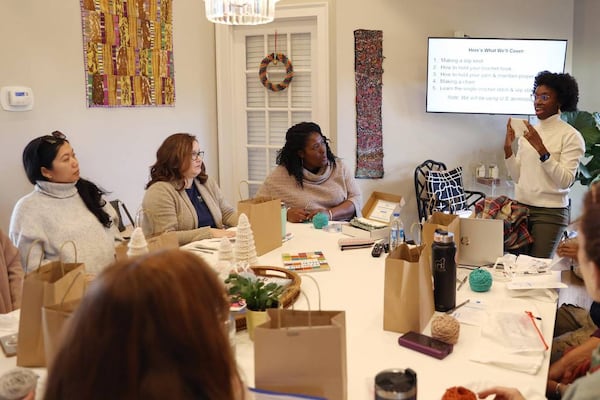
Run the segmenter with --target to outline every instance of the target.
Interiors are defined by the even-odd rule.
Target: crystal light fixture
[[[280,0],[204,0],[205,4],[206,16],[209,21],[216,23],[231,25],[255,25],[268,23],[273,21],[275,12],[275,3]]]

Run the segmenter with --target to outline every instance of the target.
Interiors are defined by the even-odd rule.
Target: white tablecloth
[[[481,336],[479,327],[462,324],[458,343],[454,347],[453,353],[443,360],[438,360],[397,345],[398,333],[383,331],[383,298],[385,254],[378,258],[370,257],[371,248],[339,251],[337,240],[344,236],[340,233],[332,233],[314,229],[311,224],[288,224],[287,230],[293,234],[293,238],[284,243],[282,247],[259,257],[261,265],[282,266],[281,254],[322,250],[331,267],[331,271],[310,273],[318,282],[321,292],[322,310],[346,310],[348,400],[374,399],[373,387],[374,377],[379,371],[390,368],[410,368],[416,371],[418,379],[418,398],[423,399],[440,399],[447,388],[460,385],[476,390],[493,385],[518,387],[529,400],[544,393],[549,363],[548,353],[537,375],[533,375],[485,364],[478,363],[468,360],[472,351],[486,352],[486,348],[476,348]],[[490,292],[474,293],[466,283],[457,294],[457,304],[466,299],[473,301],[479,300],[498,307],[518,308],[522,305],[535,311],[542,319],[542,331],[546,341],[551,342],[557,304],[528,298],[512,299],[503,283],[495,282]],[[241,370],[249,386],[254,386],[254,349],[246,331],[236,334],[236,356]],[[303,279],[302,289],[310,300],[312,308],[316,308],[318,295],[315,284],[308,279]],[[0,327],[0,332],[11,333],[18,329],[18,311],[5,318],[5,325]],[[16,358],[0,356],[0,374],[16,365]],[[212,262],[216,261],[216,253],[195,253]],[[39,388],[44,387],[45,369],[34,369],[41,377]],[[296,304],[296,309],[307,309],[306,301],[301,297]]]
[[[331,267],[331,271],[311,273],[320,285],[322,310],[346,310],[348,389],[348,400],[374,399],[373,384],[375,375],[382,370],[390,368],[410,368],[416,371],[418,380],[418,397],[422,399],[440,399],[447,388],[460,385],[477,390],[493,385],[518,387],[528,399],[544,398],[549,360],[548,353],[538,373],[533,375],[468,360],[471,351],[487,351],[475,347],[481,336],[479,327],[461,324],[460,338],[452,353],[442,361],[399,346],[397,340],[400,333],[383,331],[383,306],[385,254],[378,258],[371,257],[371,248],[340,251],[336,241],[344,235],[315,229],[309,224],[288,224],[287,230],[295,236],[278,249],[259,257],[261,265],[282,266],[281,253],[287,252],[291,253],[322,250]],[[547,342],[551,343],[557,303],[529,299],[513,299],[503,283],[495,282],[490,291],[483,293],[472,292],[467,282],[457,294],[457,304],[466,299],[483,301],[490,305],[508,309],[533,308],[542,319],[542,331]],[[238,332],[236,339],[237,360],[249,385],[254,383],[253,345],[246,332]],[[301,289],[307,294],[313,308],[317,307],[317,292],[314,282],[304,278]],[[306,302],[301,296],[294,308],[307,309]],[[460,269],[459,273],[466,274],[470,271]]]

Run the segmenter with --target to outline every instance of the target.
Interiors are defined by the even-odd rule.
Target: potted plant
[[[267,320],[266,308],[277,308],[279,303],[279,298],[286,288],[273,282],[267,283],[262,279],[251,273],[231,273],[225,281],[228,286],[228,292],[232,297],[233,301],[245,300],[246,306],[246,323],[250,338],[253,340],[254,336],[254,327],[261,324]]]
[[[600,115],[597,111],[592,113],[585,111],[573,111],[569,112],[561,112],[561,118],[571,125],[581,133],[585,142],[585,156],[580,163],[576,178],[581,184],[587,186],[600,175]]]

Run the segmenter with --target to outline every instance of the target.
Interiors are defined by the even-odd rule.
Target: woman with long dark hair
[[[73,149],[63,133],[56,131],[49,135],[41,136],[29,142],[23,152],[23,163],[28,180],[35,185],[33,191],[19,200],[12,213],[9,231],[9,236],[20,252],[24,266],[29,271],[36,269],[40,264],[40,260],[62,260],[66,262],[75,262],[75,255],[72,249],[66,245],[61,256],[61,246],[72,240],[76,248],[77,261],[85,263],[87,272],[96,273],[115,260],[115,240],[120,237],[117,226],[117,213],[103,197],[104,191],[92,182],[80,177],[79,163]]]
[[[237,225],[238,215],[234,208],[226,201],[216,182],[206,174],[204,162],[204,151],[200,151],[200,146],[195,136],[185,133],[176,133],[165,139],[156,153],[156,161],[150,170],[151,180],[147,183],[142,206],[151,221],[154,233],[161,233],[169,231],[176,231],[180,246],[192,241],[215,237],[226,237],[235,236],[234,232],[223,230],[225,228]]]
[[[303,122],[290,127],[286,134],[286,141],[284,146],[279,152],[276,161],[278,165],[266,179],[259,189],[257,196],[279,198],[288,206],[287,220],[291,222],[303,222],[311,219],[316,213],[323,212],[328,214],[330,220],[348,220],[355,216],[361,216],[362,198],[360,190],[351,172],[340,159],[333,154],[330,148],[328,139],[321,131],[319,125],[313,122]]]

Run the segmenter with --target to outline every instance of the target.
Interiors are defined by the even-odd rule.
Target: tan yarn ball
[[[453,317],[449,315],[444,314],[436,317],[432,320],[431,331],[433,339],[434,338],[450,344],[456,344],[458,340],[460,328],[460,323]]]

